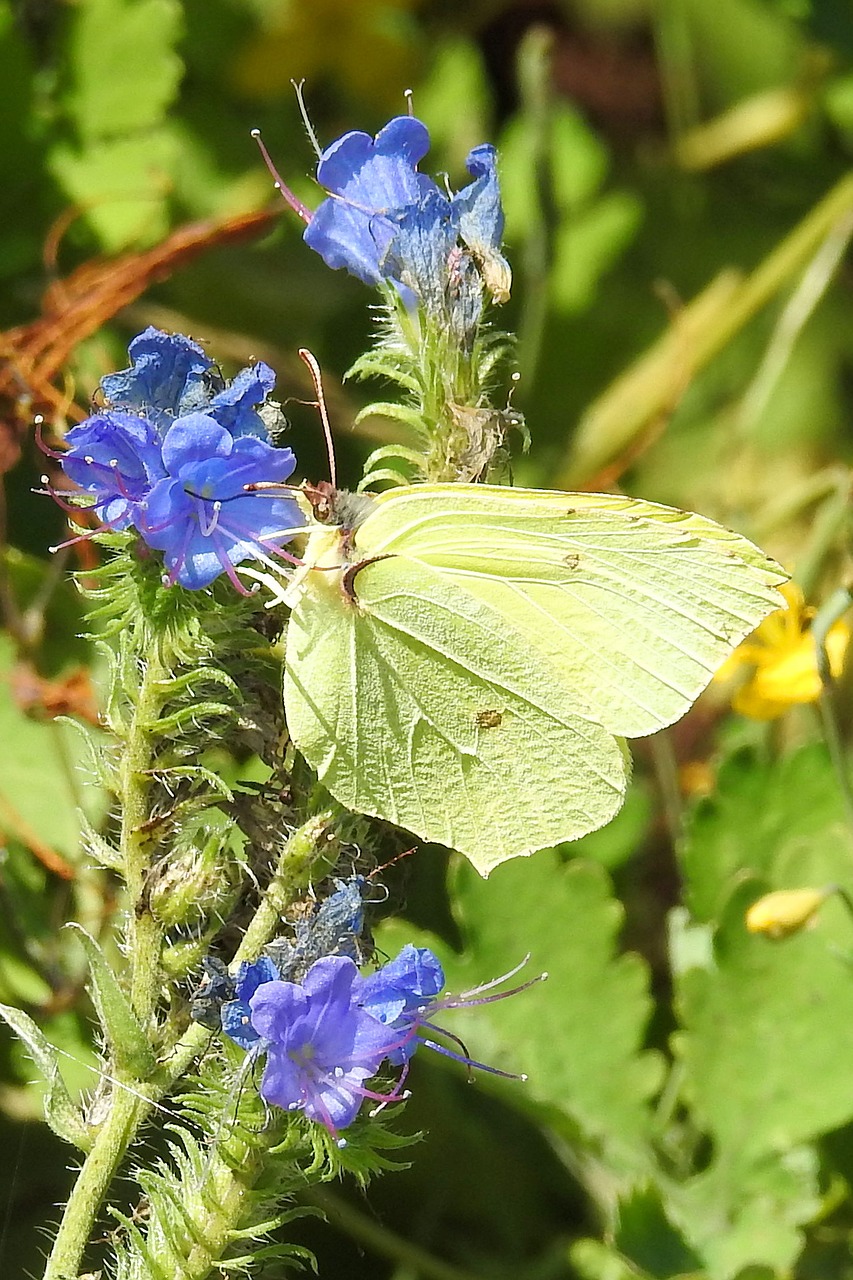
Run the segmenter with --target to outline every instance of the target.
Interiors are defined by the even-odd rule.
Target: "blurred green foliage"
[[[500,145],[514,295],[500,322],[519,331],[517,403],[527,414],[533,446],[512,464],[519,483],[614,486],[723,518],[788,563],[814,603],[850,575],[848,499],[853,404],[850,242],[853,198],[845,180],[853,150],[853,10],[836,0],[566,0],[557,3],[349,0],[25,0],[0,8],[0,325],[34,323],[45,287],[95,257],[156,246],[185,221],[257,211],[270,199],[270,182],[247,135],[258,125],[288,184],[313,206],[312,157],[289,82],[301,78],[321,145],[350,128],[376,129],[403,106],[406,87],[433,134],[435,162],[459,179],[469,147],[488,137]],[[636,785],[614,824],[574,846],[501,867],[486,884],[452,860],[445,888],[441,852],[421,850],[406,869],[404,912],[440,949],[455,991],[505,971],[525,955],[551,978],[510,1004],[487,1006],[454,1022],[476,1056],[528,1074],[528,1083],[465,1089],[441,1063],[417,1061],[405,1126],[429,1131],[409,1170],[372,1187],[370,1209],[344,1187],[325,1204],[334,1228],[304,1228],[326,1274],[405,1274],[618,1280],[689,1276],[721,1280],[842,1280],[853,1275],[853,923],[840,898],[829,900],[812,929],[778,944],[745,931],[744,909],[767,889],[853,882],[853,833],[813,707],[800,707],[768,725],[735,718],[718,689],[661,743],[638,752]],[[89,822],[108,827],[77,731],[55,718],[57,688],[70,715],[84,711],[66,681],[81,665],[98,675],[77,596],[46,563],[60,524],[52,504],[30,493],[45,465],[29,436],[4,482],[0,644],[0,998],[29,1012],[63,1051],[72,1089],[92,1085],[84,954],[63,923],[74,917],[109,948],[114,891],[108,873],[87,868],[79,849],[81,796]],[[295,348],[310,346],[324,367],[344,479],[357,480],[360,458],[398,429],[376,418],[349,429],[373,388],[340,388],[344,372],[368,342],[370,297],[357,281],[329,271],[300,244],[300,225],[283,207],[280,225],[262,241],[217,247],[174,269],[76,345],[61,386],[84,407],[101,374],[122,365],[127,338],[149,322],[209,339],[234,369],[255,353],[279,368],[281,399],[308,394]],[[5,1034],[0,1047],[0,1119],[5,1147],[0,1269],[9,1280],[37,1272],[42,1247],[35,1230],[67,1190],[67,1152],[39,1127],[40,1101],[25,1052]],[[322,476],[325,461],[312,410],[291,404],[292,439],[305,476]],[[35,389],[17,364],[3,413],[26,423]],[[836,703],[846,741],[853,699],[843,678]],[[22,697],[21,676],[48,682],[35,700]],[[384,934],[387,949],[413,927],[392,923]],[[44,248],[65,215],[56,262]]]

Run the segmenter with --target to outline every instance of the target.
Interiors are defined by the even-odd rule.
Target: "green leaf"
[[[560,224],[556,232],[550,282],[551,299],[556,310],[567,313],[576,313],[587,309],[594,299],[599,280],[614,264],[635,236],[642,216],[642,205],[633,193],[621,191],[609,193],[579,215],[569,214]]]
[[[740,880],[753,876],[775,889],[848,881],[853,858],[853,837],[845,819],[844,808],[827,752],[821,744],[812,744],[780,759],[769,759],[748,748],[731,756],[719,770],[716,794],[699,802],[688,821],[680,854],[686,880],[686,902],[697,921],[714,921]]]
[[[453,893],[465,941],[464,958],[457,957],[431,939],[445,966],[448,990],[459,991],[493,979],[531,953],[526,969],[512,984],[547,969],[549,979],[508,1000],[445,1015],[441,1023],[463,1037],[476,1058],[529,1077],[525,1084],[507,1086],[511,1097],[547,1105],[551,1122],[562,1114],[567,1130],[580,1131],[593,1150],[606,1151],[611,1186],[614,1173],[649,1169],[648,1139],[652,1124],[649,1102],[661,1083],[662,1063],[657,1053],[643,1051],[645,1029],[652,1010],[647,967],[637,954],[618,955],[617,940],[622,921],[622,906],[611,896],[609,879],[601,867],[575,861],[565,866],[552,851],[542,851],[529,861],[504,863],[483,883],[465,863],[458,866]],[[394,942],[412,939],[411,926],[395,925],[379,933],[383,947],[393,953]]]
[[[95,864],[119,871],[124,865],[124,856],[122,851],[107,840],[84,818],[81,823],[81,832],[83,847],[86,853]]]
[[[176,94],[184,66],[174,50],[183,26],[182,9],[177,0],[88,0],[73,8],[67,47],[71,87],[64,101],[83,143],[144,131],[161,123]]]
[[[174,134],[169,128],[96,142],[84,148],[64,143],[57,144],[50,153],[50,167],[70,200],[81,205],[86,221],[106,252],[114,253],[133,245],[156,243],[168,234],[170,219],[167,198],[179,154]]]
[[[650,1122],[648,1103],[661,1082],[662,1064],[658,1054],[642,1050],[646,1028],[652,1009],[647,966],[637,954],[618,954],[618,937],[624,916],[620,903],[612,897],[609,879],[601,868],[576,861],[563,866],[551,852],[544,851],[528,862],[503,864],[484,885],[465,865],[460,866],[454,894],[471,957],[476,959],[476,975],[470,958],[467,964],[468,985],[494,978],[531,951],[527,974],[548,971],[548,980],[512,999],[471,1012],[471,1020],[499,1026],[506,1049],[501,1055],[501,1065],[527,1072],[530,1096],[563,1110],[584,1132],[608,1150],[615,1165],[644,1166],[647,1156],[645,1144]],[[448,986],[458,990],[457,975],[450,973]]]
[[[0,1015],[26,1046],[33,1060],[45,1079],[47,1087],[44,1104],[46,1122],[57,1135],[86,1152],[91,1149],[93,1137],[77,1106],[73,1103],[60,1073],[57,1052],[31,1018],[22,1011],[11,1006],[0,1004]]]
[[[716,795],[700,803],[687,827],[681,858],[687,876],[686,895],[698,924],[679,919],[673,932],[676,1003],[684,1027],[673,1042],[683,1075],[682,1096],[691,1108],[693,1121],[713,1142],[713,1158],[707,1170],[675,1194],[681,1222],[715,1278],[728,1280],[750,1263],[788,1270],[801,1250],[803,1229],[818,1209],[817,1156],[803,1144],[849,1121],[853,1114],[848,1072],[853,1048],[853,995],[850,920],[838,899],[825,903],[813,928],[778,942],[748,932],[743,919],[748,906],[767,890],[847,881],[853,845],[829,760],[822,745],[809,745],[782,759],[770,759],[751,750],[740,750],[721,767]]]
[[[710,1133],[720,1151],[743,1162],[787,1149],[847,1122],[853,1115],[853,1093],[850,1088],[850,1064],[853,1059],[853,986],[850,963],[850,921],[840,901],[831,901],[822,908],[817,927],[779,942],[748,933],[744,921],[745,908],[759,895],[755,882],[744,884],[727,905],[714,938],[714,962],[711,968],[690,968],[681,974],[676,995],[684,1027],[677,1048],[687,1076],[686,1091],[699,1124]],[[802,849],[804,862],[809,861],[807,848]]]
[[[374,417],[384,417],[399,421],[411,427],[417,432],[424,433],[425,425],[422,413],[416,408],[394,402],[381,402],[372,402],[359,411],[354,421],[355,426],[367,419]]]
[[[740,1161],[730,1153],[719,1154],[706,1171],[680,1188],[669,1187],[669,1199],[680,1224],[701,1257],[710,1280],[735,1280],[757,1268],[768,1267],[773,1276],[790,1276],[804,1245],[804,1228],[814,1220],[821,1208],[818,1158],[811,1148],[795,1148],[778,1157]]]
[[[8,636],[0,635],[0,829],[27,847],[37,840],[74,862],[79,856],[80,834],[78,807],[85,806],[89,819],[97,822],[103,810],[103,794],[95,787],[80,788],[80,776],[88,762],[88,748],[81,742],[79,730],[71,724],[36,720],[22,713],[13,696],[14,646]]]
[[[657,1280],[670,1280],[675,1277],[691,1274],[701,1270],[701,1260],[669,1218],[657,1187],[647,1185],[635,1190],[618,1204],[615,1243],[622,1254],[645,1273]]]
[[[97,942],[79,924],[71,923],[68,927],[72,929],[83,946],[89,961],[92,986],[92,997],[100,1023],[110,1048],[113,1061],[118,1070],[130,1073],[138,1080],[146,1080],[156,1067],[156,1059],[151,1046],[118,979]]]
[[[580,1280],[647,1280],[646,1274],[639,1271],[615,1250],[598,1240],[587,1238],[583,1238],[572,1243],[569,1249],[569,1259]]]

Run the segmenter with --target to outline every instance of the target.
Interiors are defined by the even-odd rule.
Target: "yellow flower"
[[[753,933],[762,933],[774,940],[787,937],[812,923],[816,913],[825,900],[837,891],[835,886],[828,886],[822,889],[806,888],[774,891],[759,898],[747,911],[745,919],[747,929]]]
[[[776,611],[768,617],[717,672],[716,680],[727,680],[743,666],[751,666],[752,672],[746,682],[738,688],[732,699],[732,707],[741,714],[760,720],[772,719],[782,715],[793,705],[814,702],[820,696],[821,684],[810,625],[815,610],[805,607],[802,591],[794,584],[788,583],[779,588],[787,601],[787,607]],[[846,622],[840,621],[831,628],[825,641],[832,676],[837,677],[842,671],[851,630]]]

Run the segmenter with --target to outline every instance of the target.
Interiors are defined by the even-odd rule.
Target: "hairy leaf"
[[[44,1103],[45,1119],[52,1130],[60,1137],[84,1151],[91,1149],[93,1137],[78,1107],[73,1103],[60,1073],[57,1052],[31,1018],[21,1010],[7,1005],[0,1005],[0,1015],[24,1043],[44,1078],[47,1086]]]

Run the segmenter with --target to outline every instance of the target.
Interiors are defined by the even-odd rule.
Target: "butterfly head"
[[[339,527],[348,535],[361,525],[375,505],[375,499],[371,495],[340,490],[324,480],[314,484],[303,484],[302,491],[309,504],[314,521],[320,524]]]

